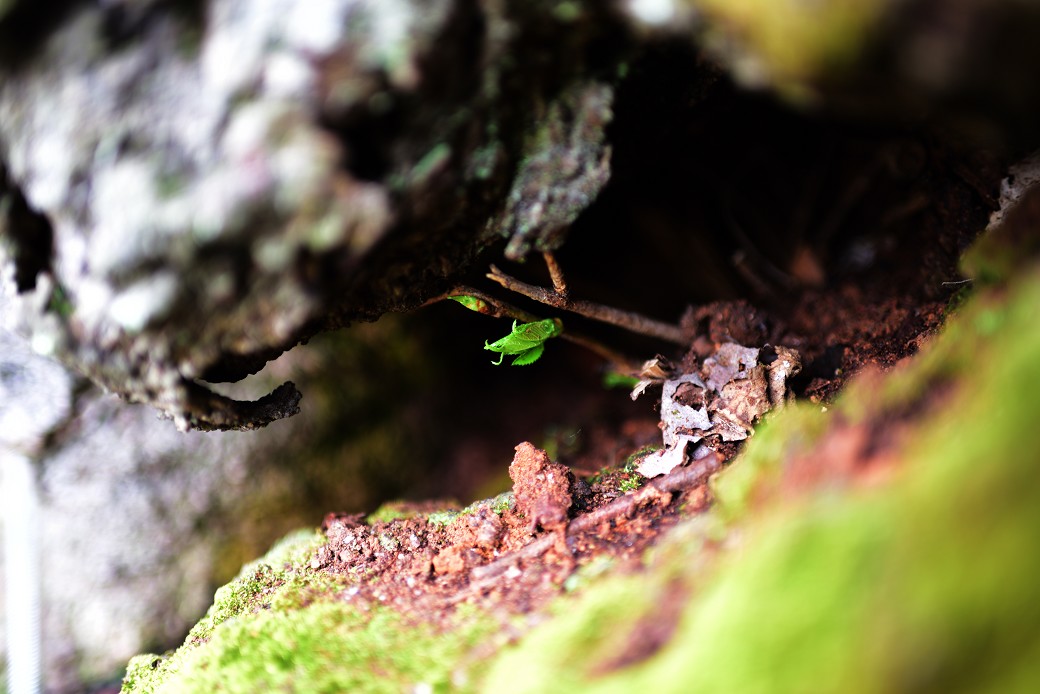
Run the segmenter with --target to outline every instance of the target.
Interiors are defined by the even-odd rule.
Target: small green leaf
[[[521,353],[512,361],[512,365],[527,365],[533,363],[538,360],[544,351],[544,344],[538,344],[538,345]]]
[[[488,313],[489,309],[487,303],[483,300],[472,296],[464,295],[447,297],[461,304],[468,309],[481,313]]]
[[[484,349],[498,352],[502,355],[498,362],[491,362],[497,365],[501,364],[505,355],[516,355],[512,365],[525,365],[533,363],[543,354],[545,341],[562,333],[563,329],[562,322],[558,319],[548,319],[519,325],[514,321],[510,334],[489,345],[486,341]]]

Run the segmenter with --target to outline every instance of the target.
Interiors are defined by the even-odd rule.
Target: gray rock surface
[[[212,0],[203,3],[113,2],[68,6],[46,17],[19,5],[0,20],[0,267],[7,285],[0,313],[4,325],[113,393],[157,407],[184,429],[252,429],[298,412],[300,393],[288,382],[256,402],[233,401],[198,381],[236,381],[317,332],[413,306],[444,290],[480,251],[512,235],[511,255],[559,246],[566,226],[592,201],[609,176],[609,149],[603,141],[613,95],[611,85],[592,80],[591,45],[620,25],[607,5],[568,3],[468,3],[461,0],[331,0],[323,2]],[[621,40],[596,59],[608,77],[626,47]]]
[[[179,432],[149,407],[127,405],[30,349],[21,338],[0,330],[0,464],[12,453],[30,458],[36,471],[40,496],[38,538],[42,569],[42,655],[48,692],[81,692],[85,684],[119,676],[128,658],[144,649],[173,647],[210,604],[213,589],[288,530],[313,526],[331,508],[372,508],[372,470],[409,477],[409,465],[422,465],[414,450],[423,446],[423,419],[383,404],[384,389],[418,391],[422,367],[408,351],[392,321],[382,321],[333,340],[318,341],[271,364],[265,372],[233,387],[247,395],[292,377],[313,391],[300,416],[254,432]],[[379,349],[384,340],[400,346],[394,351]],[[8,521],[11,508],[2,508],[0,524]],[[0,551],[0,584],[4,584],[3,555]],[[383,375],[366,380],[366,369]],[[1,634],[1,653],[9,635]],[[7,609],[0,603],[0,621]]]

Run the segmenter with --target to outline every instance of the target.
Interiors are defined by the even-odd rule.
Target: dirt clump
[[[720,458],[701,461],[634,489],[607,489],[617,483],[630,481],[633,474],[603,476],[592,485],[576,477],[567,466],[552,461],[544,451],[527,442],[518,445],[510,470],[514,484],[513,491],[459,510],[413,512],[404,504],[395,504],[394,511],[399,517],[366,523],[360,515],[329,515],[324,526],[328,543],[316,552],[310,568],[352,578],[342,598],[390,605],[420,620],[449,627],[452,610],[461,603],[477,603],[504,622],[513,615],[531,612],[559,594],[567,578],[579,567],[595,558],[635,566],[642,552],[683,515],[699,513],[708,506],[707,478],[722,464]]]
[[[553,531],[565,526],[568,512],[572,502],[570,488],[575,477],[565,466],[552,462],[544,451],[538,449],[526,441],[516,446],[516,455],[508,470],[513,483],[517,510],[529,520],[529,530],[533,533],[539,528],[548,531]]]

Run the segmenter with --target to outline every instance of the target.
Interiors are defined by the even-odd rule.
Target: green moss
[[[1040,440],[1033,432],[1040,403],[1040,326],[1034,318],[1040,301],[1040,273],[1033,273],[997,306],[992,297],[973,298],[935,345],[910,367],[887,374],[882,381],[908,379],[922,387],[934,386],[938,374],[949,381],[945,396],[910,415],[916,431],[897,450],[905,465],[887,484],[870,488],[824,488],[790,499],[774,495],[749,508],[749,490],[761,489],[762,479],[780,473],[792,448],[808,447],[839,418],[807,406],[783,412],[749,443],[747,454],[715,482],[723,513],[731,514],[717,561],[690,567],[689,558],[702,554],[693,538],[689,552],[661,554],[644,577],[608,580],[571,604],[566,613],[536,631],[495,663],[485,684],[487,690],[556,692],[701,691],[1035,691],[1040,682],[1040,602],[1036,601],[1040,556],[1035,548],[1040,519]],[[679,571],[692,595],[670,640],[651,657],[628,667],[606,669],[614,656],[603,648],[639,636],[637,613],[653,615],[664,575]],[[892,388],[865,408],[876,415],[906,401],[910,388]],[[854,387],[838,402],[838,413],[853,399],[864,394]]]
[[[215,595],[214,602],[207,614],[190,632],[188,642],[206,639],[215,627],[235,616],[253,608],[276,588],[283,584],[298,569],[308,563],[314,551],[324,544],[325,538],[315,531],[301,530],[287,536],[275,544],[265,556],[244,566],[235,580],[218,589]]]
[[[350,579],[304,569],[317,545],[315,532],[289,537],[264,558],[244,568],[238,579],[218,590],[213,607],[178,650],[165,656],[147,654],[132,659],[123,683],[123,692],[257,692],[261,691],[352,692],[399,692],[421,688],[430,691],[456,691],[467,687],[466,671],[480,671],[479,661],[460,666],[466,654],[491,635],[492,627],[474,611],[460,611],[449,634],[438,633],[430,625],[409,623],[390,608],[372,607],[360,608],[342,597]]]
[[[390,522],[394,520],[413,518],[421,514],[415,508],[406,502],[395,501],[386,503],[382,505],[375,511],[367,516],[365,520],[367,524],[372,525],[382,522]]]
[[[508,492],[503,492],[490,499],[483,499],[476,501],[457,512],[453,511],[447,522],[450,522],[460,516],[465,516],[472,515],[483,508],[487,508],[498,515],[500,515],[514,505],[514,494],[510,491]],[[440,518],[436,523],[440,524]]]
[[[641,486],[645,479],[635,471],[641,460],[655,451],[660,450],[661,446],[655,445],[648,445],[641,448],[628,456],[620,471],[622,474],[634,476],[638,478],[636,487]],[[622,484],[631,481],[625,479]]]
[[[641,459],[653,452],[660,449],[660,446],[650,445],[643,447],[629,455],[621,467],[604,467],[587,479],[590,484],[612,486],[620,492],[625,493],[638,489],[646,483],[647,479],[637,472],[636,468]]]
[[[312,530],[302,530],[290,534],[275,544],[265,556],[244,566],[235,579],[217,590],[213,604],[203,618],[193,627],[180,650],[162,655],[146,654],[135,657],[129,663],[123,685],[123,692],[153,692],[170,676],[180,671],[186,654],[207,641],[220,625],[257,609],[269,608],[274,603],[284,606],[296,599],[312,581],[313,575],[306,576],[301,573],[316,549],[324,543],[324,536]]]
[[[257,613],[231,623],[214,633],[206,648],[193,651],[185,660],[178,675],[165,683],[160,692],[248,692],[273,691],[340,692],[402,692],[423,688],[429,691],[457,691],[464,682],[452,681],[454,663],[487,632],[475,621],[459,624],[451,637],[442,637],[426,626],[409,624],[386,607],[364,612],[348,602],[319,602],[301,610]]]
[[[427,522],[431,525],[441,527],[445,526],[452,522],[456,517],[460,515],[459,511],[450,510],[446,511],[440,511],[432,513],[427,516]]]
[[[392,535],[388,533],[378,533],[377,539],[381,547],[388,552],[396,552],[400,547],[400,542]]]
[[[509,508],[513,506],[514,500],[514,494],[511,492],[505,492],[498,495],[491,500],[491,508],[496,514],[501,515],[506,512]]]
[[[595,584],[598,579],[608,574],[616,566],[616,560],[606,556],[599,556],[594,558],[587,564],[580,566],[569,576],[565,579],[563,587],[566,592],[571,593],[581,590]]]
[[[589,565],[574,575],[552,618],[486,664],[501,642],[476,609],[460,617],[453,632],[439,635],[380,606],[361,611],[345,601],[339,580],[303,569],[321,538],[310,533],[285,543],[220,591],[211,612],[179,651],[167,657],[141,656],[130,664],[124,691],[459,691],[562,692],[697,691],[1035,691],[1040,685],[1040,603],[1036,600],[1040,558],[1035,545],[1040,521],[1040,441],[1033,429],[1040,402],[1040,328],[1034,317],[1040,302],[1040,272],[1032,272],[1005,288],[971,297],[936,340],[910,363],[885,374],[865,374],[827,411],[817,405],[795,405],[772,417],[749,442],[745,454],[714,480],[715,510],[679,524],[645,558],[645,572],[614,577],[609,563]],[[795,497],[777,493],[788,462],[848,425],[910,426],[913,434],[885,443],[902,462],[884,483],[803,488]],[[511,503],[506,495],[470,506],[463,514],[488,503],[495,511]],[[446,511],[443,524],[459,515]]]
[[[974,284],[984,286],[1005,282],[1021,269],[1030,265],[1040,254],[1040,237],[1036,234],[1033,220],[1022,213],[1021,208],[1012,208],[1006,215],[1003,223],[984,232],[961,259],[961,271],[964,276],[972,279]]]
[[[637,489],[644,485],[647,480],[635,470],[640,460],[661,447],[656,445],[649,445],[641,448],[629,455],[620,467],[606,466],[588,478],[588,484],[599,484],[612,485],[618,490],[624,493]]]
[[[621,480],[618,485],[617,489],[622,492],[625,493],[638,489],[647,481],[637,473],[632,473],[631,475]]]
[[[623,471],[630,472],[634,470],[637,463],[644,457],[660,449],[662,446],[654,445],[647,445],[630,454],[626,459],[624,466]]]
[[[592,691],[612,678],[609,672],[613,663],[624,662],[631,651],[641,646],[630,637],[642,628],[656,630],[674,618],[674,591],[685,592],[694,581],[682,581],[683,574],[697,574],[703,566],[705,553],[690,552],[710,541],[711,525],[699,518],[679,527],[650,553],[647,573],[610,576],[615,561],[603,558],[579,569],[565,584],[566,594],[553,606],[554,617],[547,625],[528,634],[517,648],[505,650],[492,667],[481,688],[485,692],[508,691],[514,694],[552,692],[577,692]],[[648,691],[669,691],[661,682],[655,682]],[[676,682],[673,691],[693,691]]]
[[[165,669],[155,656],[140,656],[133,660],[122,691],[175,692],[257,692],[264,691],[351,692],[399,692],[424,688],[428,691],[458,691],[466,688],[466,675],[453,671],[465,654],[490,635],[490,629],[473,615],[460,616],[451,635],[438,634],[430,626],[409,624],[389,608],[360,609],[348,602],[321,600],[297,609],[280,608],[247,614],[216,629],[203,647],[191,649]]]

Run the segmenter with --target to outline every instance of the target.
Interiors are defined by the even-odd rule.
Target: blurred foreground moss
[[[892,4],[889,0],[819,0],[810,4],[799,0],[686,0],[708,18],[709,42],[731,56],[731,66],[737,76],[754,83],[770,82],[793,97],[806,83],[823,75],[830,77],[846,69],[862,58],[865,47]]]

